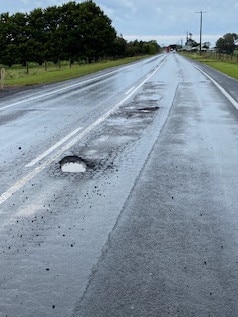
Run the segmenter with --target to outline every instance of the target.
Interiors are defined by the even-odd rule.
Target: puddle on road
[[[83,160],[80,157],[76,156],[66,156],[59,162],[60,166],[62,172],[67,173],[82,173],[86,172],[87,168],[87,166]]]

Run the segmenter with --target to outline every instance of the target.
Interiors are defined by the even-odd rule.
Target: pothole
[[[59,162],[60,166],[62,172],[67,173],[82,173],[86,172],[87,168],[87,166],[86,164],[80,157],[76,156],[66,156]]]

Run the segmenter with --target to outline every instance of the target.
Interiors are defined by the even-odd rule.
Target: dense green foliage
[[[216,48],[218,53],[222,53],[233,54],[234,51],[236,47],[235,42],[238,38],[238,34],[232,33],[228,33],[223,36],[223,37],[218,39],[216,43]]]
[[[153,54],[158,52],[159,46],[155,41],[147,42],[138,41],[127,43],[122,36],[118,36],[115,30],[111,25],[111,21],[97,5],[91,0],[87,0],[81,3],[71,2],[66,3],[61,6],[54,6],[44,9],[38,8],[28,13],[16,13],[12,15],[3,12],[0,16],[0,64],[7,65],[20,64],[24,65],[28,62],[36,62],[41,64],[45,61],[50,61],[56,63],[60,60],[81,61],[88,62],[97,61],[103,58],[115,58],[129,56],[134,56],[140,54]]]

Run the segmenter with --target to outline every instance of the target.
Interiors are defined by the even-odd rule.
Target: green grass
[[[207,65],[223,73],[236,79],[238,79],[238,64],[236,55],[231,61],[228,57],[227,59],[223,61],[218,59],[216,59],[213,57],[209,57],[209,55],[204,56],[204,55],[201,56],[197,53],[185,53],[184,55],[189,58],[193,59],[197,61]]]
[[[121,65],[130,63],[146,57],[148,56],[141,56],[137,57],[132,57],[120,59],[112,61],[105,61],[96,63],[88,64],[73,64],[70,68],[68,63],[62,61],[60,69],[55,66],[54,64],[48,65],[46,71],[44,66],[39,66],[35,64],[29,64],[29,73],[27,74],[26,68],[19,65],[15,65],[11,67],[6,67],[5,69],[6,73],[4,85],[7,86],[26,86],[38,84],[45,84],[57,82],[79,77],[109,68],[114,67]]]
[[[238,64],[225,62],[213,61],[206,61],[205,64],[228,75],[233,78],[238,79]]]

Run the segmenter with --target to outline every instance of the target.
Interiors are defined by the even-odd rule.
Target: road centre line
[[[104,121],[123,104],[132,97],[134,93],[138,90],[158,71],[163,65],[166,59],[165,57],[157,67],[150,75],[150,76],[146,78],[136,87],[123,99],[107,112],[82,132],[74,137],[73,139],[63,146],[54,154],[39,166],[36,167],[30,172],[19,180],[7,190],[0,195],[0,205],[4,203],[8,199],[15,193],[28,183],[32,179],[41,172],[49,165],[62,155],[63,153],[69,149],[76,143],[102,122]],[[36,158],[37,162],[39,162],[38,158],[48,152],[50,153],[54,150],[50,151],[54,146],[56,148],[57,142],[56,144]],[[33,161],[28,164],[33,163],[34,159]],[[60,143],[63,139],[62,140],[57,143]],[[68,136],[64,137],[67,138]]]
[[[79,127],[66,136],[61,140],[47,150],[41,154],[36,158],[26,165],[25,166],[26,168],[31,167],[32,167],[37,163],[47,156],[52,152],[59,147],[77,133],[84,128],[80,127]],[[129,98],[135,93],[139,86],[134,86],[128,90],[125,94],[130,96],[129,97]],[[103,120],[104,120],[111,114],[111,110],[110,110],[108,115],[104,118],[104,116],[103,115]],[[156,73],[158,67],[159,69],[161,65],[159,65],[155,70]],[[126,98],[121,102],[123,103],[128,99]],[[146,81],[148,80],[148,74],[146,77]],[[115,111],[114,107],[112,112]],[[118,106],[119,105],[114,106],[117,108]],[[152,75],[150,74],[149,74],[150,77]],[[102,122],[101,120],[98,124],[101,122]],[[144,84],[144,82],[141,83]]]
[[[133,87],[128,90],[125,94],[127,95],[136,88],[135,87],[134,85]]]
[[[211,81],[213,82],[213,83],[221,92],[231,103],[238,111],[238,103],[224,88],[215,80],[209,75],[205,72],[199,67],[195,66],[195,68],[196,68],[202,73]]]
[[[33,166],[40,161],[45,157],[47,156],[52,152],[59,147],[69,139],[81,130],[84,128],[80,127],[79,127],[66,136],[54,145],[47,150],[41,154],[36,158],[26,165],[24,166],[27,167],[31,167]]]

